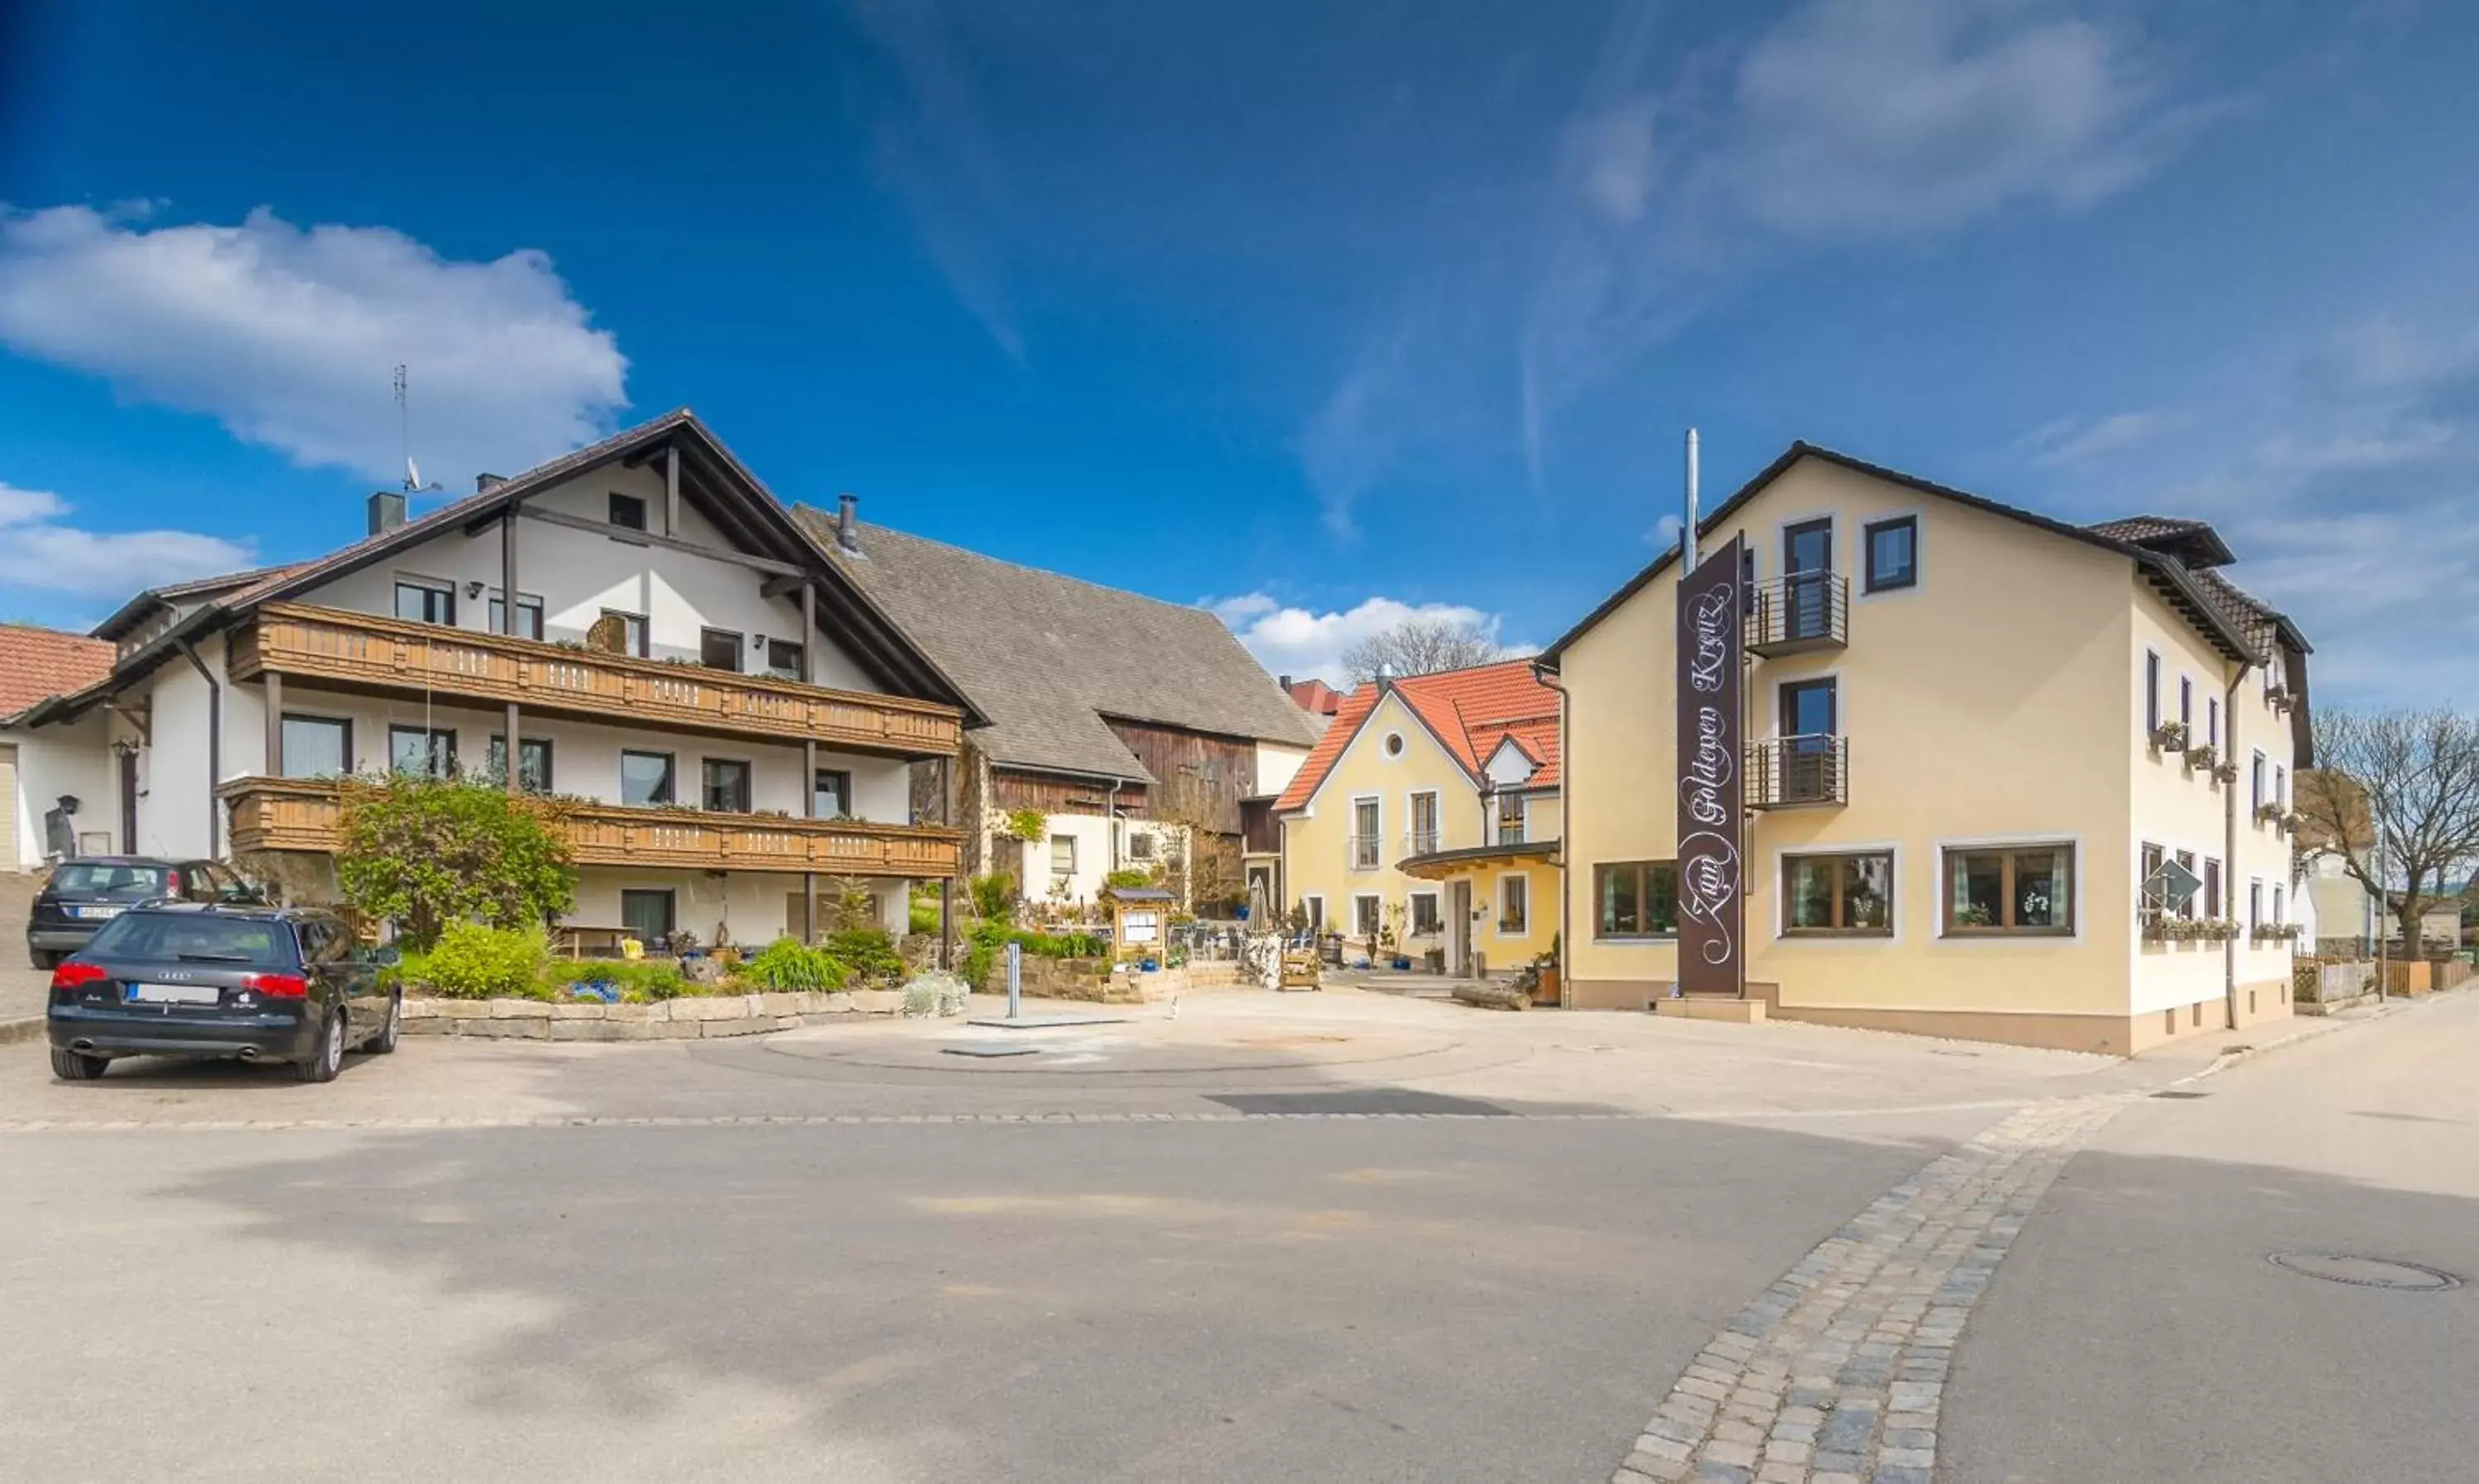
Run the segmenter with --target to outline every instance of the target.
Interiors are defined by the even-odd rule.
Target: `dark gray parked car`
[[[153,902],[126,909],[104,926],[89,944],[54,969],[47,1016],[53,1070],[65,1081],[93,1080],[118,1056],[143,1055],[289,1062],[304,1082],[332,1081],[348,1047],[383,1054],[396,1048],[401,1020],[401,991],[381,986],[394,951],[365,949],[343,920],[315,909]]]
[[[78,858],[57,865],[33,902],[26,933],[30,959],[36,968],[49,968],[87,944],[100,928],[135,904],[155,900],[257,903],[264,897],[221,862],[117,856]]]

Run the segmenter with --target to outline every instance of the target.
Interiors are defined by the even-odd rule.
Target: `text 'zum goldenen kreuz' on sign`
[[[1743,612],[1740,594],[1742,542],[1735,537],[1680,577],[1677,639],[1678,915],[1680,992],[1738,995],[1743,992],[1743,887],[1738,839],[1744,801],[1741,774]]]

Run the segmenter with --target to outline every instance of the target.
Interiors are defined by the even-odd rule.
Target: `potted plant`
[[[2287,812],[2282,805],[2277,802],[2262,804],[2254,810],[2257,821],[2278,825]]]
[[[2175,721],[2164,722],[2155,729],[2151,735],[2151,741],[2156,750],[2166,753],[2184,752],[2187,741],[2187,729],[2185,723]]]
[[[1536,972],[1532,985],[1533,1005],[1555,1009],[1561,1002],[1560,937],[1554,934],[1549,948],[1533,959]]]
[[[2186,762],[2190,769],[2211,773],[2215,772],[2217,760],[2217,751],[2213,745],[2207,743],[2193,746],[2185,750]]]
[[[2237,768],[2236,762],[2223,762],[2213,770],[2213,779],[2223,784],[2235,784],[2237,779]]]

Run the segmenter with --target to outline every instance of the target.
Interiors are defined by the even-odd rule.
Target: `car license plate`
[[[78,905],[71,908],[73,915],[81,919],[110,919],[117,916],[124,910],[124,907],[108,905]]]
[[[140,983],[132,983],[127,986],[126,995],[128,1000],[148,1003],[202,1005],[219,1004],[220,990],[216,986]]]

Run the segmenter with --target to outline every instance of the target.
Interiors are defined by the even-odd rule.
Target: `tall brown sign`
[[[1742,541],[1736,537],[1709,554],[1680,579],[1676,642],[1677,898],[1680,992],[1688,994],[1744,994],[1744,895],[1739,842],[1743,805],[1743,646]]]

